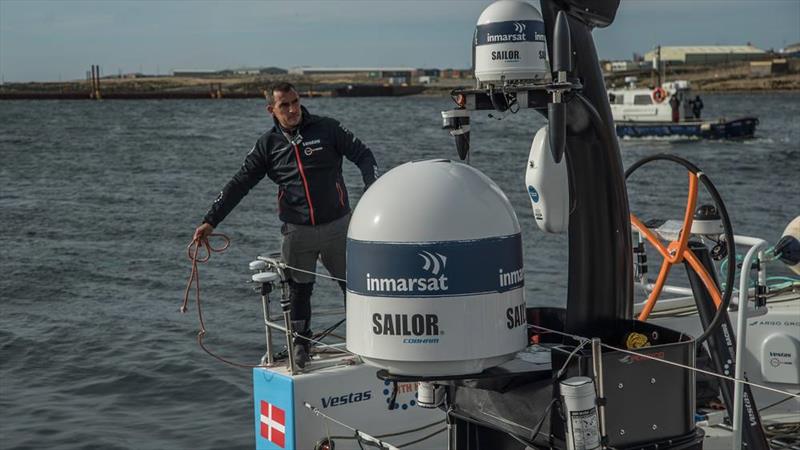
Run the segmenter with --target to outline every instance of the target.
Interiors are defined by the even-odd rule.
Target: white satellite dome
[[[484,10],[478,20],[473,41],[475,78],[481,83],[501,85],[505,83],[543,79],[548,72],[547,53],[544,22],[540,13],[534,6],[527,2],[515,0],[503,0],[492,3]]]
[[[424,376],[462,375],[476,373],[509,360],[527,345],[523,264],[520,228],[516,215],[506,196],[493,181],[471,166],[447,160],[432,160],[402,164],[380,177],[361,198],[353,213],[347,238],[347,347],[367,362],[397,375]]]

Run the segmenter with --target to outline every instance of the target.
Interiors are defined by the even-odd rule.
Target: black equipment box
[[[663,448],[684,448],[693,447],[691,442],[702,438],[702,433],[697,433],[694,422],[695,402],[695,375],[694,371],[624,352],[603,348],[602,357],[602,373],[606,410],[606,430],[609,446],[620,448],[632,448],[643,444],[668,443]],[[649,346],[633,350],[636,354],[648,356],[690,367],[695,366],[695,343],[693,338],[682,333],[649,323],[633,320],[625,320],[609,325],[611,339],[606,339],[602,342],[626,350],[626,341],[631,333],[636,333],[635,337],[641,340],[646,336]],[[567,369],[563,379],[575,376],[587,376],[593,379],[593,364],[590,344],[586,346],[573,356],[569,357],[576,347],[563,345],[552,350],[552,365],[554,374],[567,363]],[[558,411],[554,411],[551,418],[553,425],[551,429],[556,438],[563,439],[564,422]]]

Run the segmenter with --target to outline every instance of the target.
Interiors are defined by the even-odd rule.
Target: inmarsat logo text
[[[524,282],[524,269],[521,268],[513,271],[504,272],[502,268],[499,271],[499,275],[498,279],[500,287],[506,287],[516,285]]]
[[[422,269],[434,276],[428,277],[384,278],[372,277],[370,273],[366,273],[366,291],[377,292],[433,292],[448,291],[448,278],[443,274],[447,261],[447,257],[439,253],[432,253],[425,251],[417,254],[423,259],[423,264]]]
[[[522,42],[526,41],[526,34],[522,32],[518,32],[514,34],[487,34],[486,39],[486,43],[493,43],[516,42]]]
[[[514,34],[506,33],[499,33],[495,34],[487,33],[486,39],[487,43],[510,42],[521,42],[526,41],[527,37],[525,33],[526,28],[526,24],[519,22],[513,22]]]

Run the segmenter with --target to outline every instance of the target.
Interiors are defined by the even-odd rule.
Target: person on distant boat
[[[680,101],[677,96],[673,94],[670,99],[669,103],[671,107],[672,117],[672,122],[676,122],[676,123],[680,121]]]
[[[699,95],[698,94],[692,102],[692,112],[695,119],[700,119],[702,110],[704,106],[704,105]]]
[[[292,84],[283,82],[275,85],[268,96],[267,110],[273,117],[274,126],[261,136],[247,155],[241,168],[224,187],[194,233],[194,240],[205,240],[251,189],[266,176],[278,185],[277,204],[283,238],[281,253],[286,264],[297,269],[288,271],[292,309],[291,316],[293,329],[302,336],[294,340],[294,356],[298,367],[303,368],[309,359],[309,341],[303,337],[310,338],[311,299],[318,257],[333,277],[344,279],[346,238],[351,212],[347,191],[342,173],[342,161],[344,156],[359,168],[366,190],[377,178],[377,164],[373,152],[335,119],[310,114],[300,103],[300,96]],[[337,281],[344,293],[346,288],[345,282]]]

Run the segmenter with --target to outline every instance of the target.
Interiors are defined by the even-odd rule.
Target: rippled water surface
[[[204,449],[253,447],[250,372],[220,364],[203,353],[196,344],[196,315],[176,312],[190,271],[184,248],[207,207],[269,123],[260,100],[217,101],[0,102],[0,300],[0,447],[5,448]],[[726,202],[737,232],[776,241],[790,219],[800,213],[800,94],[706,95],[706,116],[756,115],[761,119],[756,139],[734,142],[622,141],[623,162],[626,166],[644,156],[664,151],[689,158],[711,176]],[[218,229],[232,237],[232,248],[201,268],[209,346],[236,359],[256,363],[263,352],[259,300],[246,283],[248,261],[279,246],[274,186],[267,181],[256,187]],[[483,115],[473,122],[473,164],[494,179],[510,197],[523,227],[528,304],[562,305],[566,297],[566,237],[542,234],[534,224],[524,186],[524,172],[532,135],[545,121],[534,112],[524,112],[497,120]],[[409,160],[456,156],[451,138],[440,129],[440,111],[452,107],[448,98],[390,98],[382,99],[304,99],[311,112],[337,117],[372,148],[384,170]],[[628,184],[633,211],[645,218],[677,218],[682,215],[686,172],[663,163],[641,171]],[[341,302],[334,283],[320,280],[313,299],[317,308]],[[348,162],[346,174],[355,203],[361,186],[357,170]],[[317,318],[318,327],[330,320]]]

